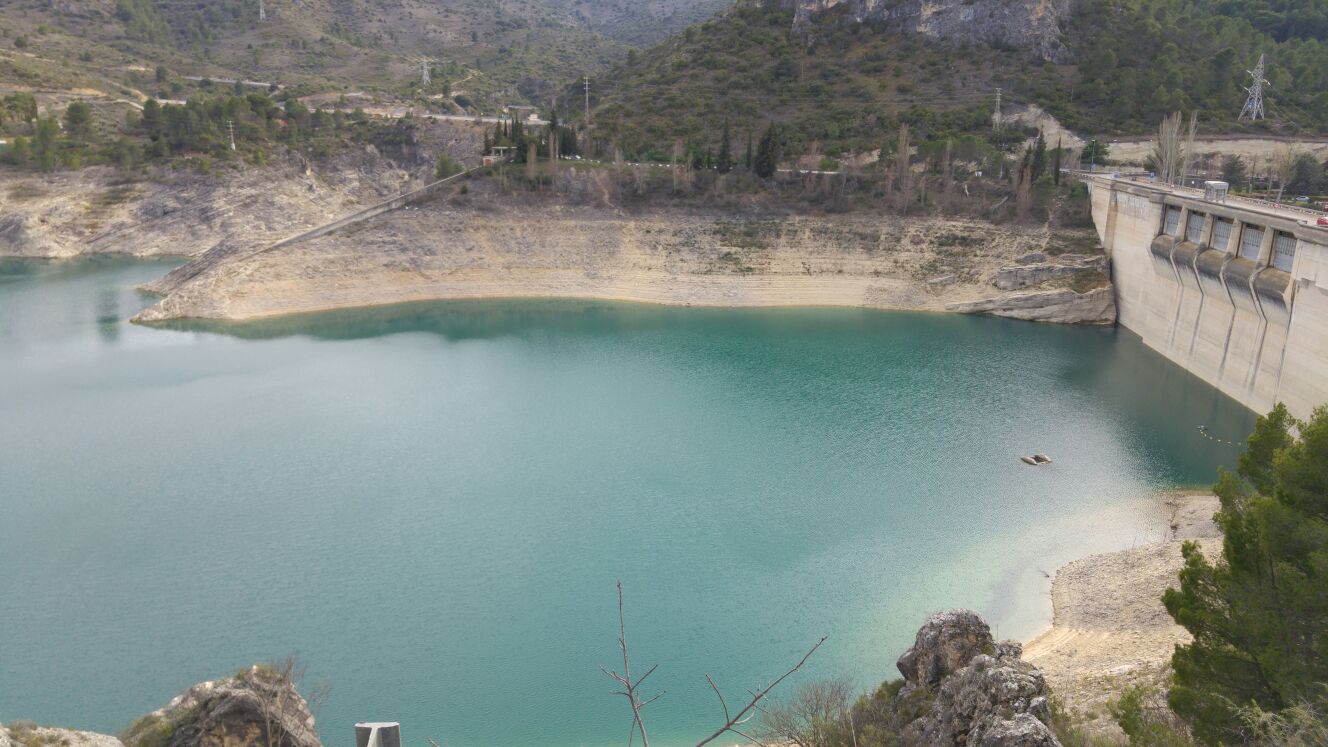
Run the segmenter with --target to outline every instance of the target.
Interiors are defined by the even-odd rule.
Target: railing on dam
[[[1268,209],[1286,211],[1318,218],[1328,214],[1323,211],[1257,198],[1238,195],[1228,195],[1226,199],[1218,203],[1226,205],[1241,204]],[[1194,199],[1204,199],[1205,191],[1199,188],[1180,185],[1170,185],[1160,184],[1146,177],[1133,175],[1123,176],[1115,178],[1185,195]],[[1191,197],[1197,194],[1201,197]]]

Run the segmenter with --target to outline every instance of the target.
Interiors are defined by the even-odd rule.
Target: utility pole
[[[431,79],[429,67],[429,60],[425,58],[421,60],[421,82],[422,86],[427,87],[431,84]]]
[[[266,22],[266,17],[265,0],[259,0],[259,22]]]
[[[1001,124],[1001,109],[1002,89],[998,87],[996,91],[995,108],[992,117],[992,121],[993,131],[999,131]]]
[[[584,80],[585,102],[585,116],[587,127],[590,123],[590,106],[589,102],[590,82],[589,77],[585,76]]]
[[[230,142],[230,149],[235,152],[236,146],[234,134],[233,121],[231,120],[227,120],[227,125],[229,134]]]
[[[1238,119],[1243,119],[1248,115],[1251,120],[1266,119],[1263,96],[1263,87],[1269,83],[1264,76],[1265,66],[1265,55],[1261,53],[1255,69],[1247,72],[1252,78],[1252,85],[1243,89],[1249,94]]]

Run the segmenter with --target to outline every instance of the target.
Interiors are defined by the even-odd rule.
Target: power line
[[[1237,120],[1243,119],[1248,115],[1251,120],[1266,119],[1263,92],[1263,88],[1268,82],[1264,76],[1265,66],[1265,56],[1261,53],[1255,69],[1247,72],[1252,78],[1252,84],[1244,89],[1248,94],[1247,100]]]

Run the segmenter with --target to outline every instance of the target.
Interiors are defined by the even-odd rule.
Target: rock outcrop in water
[[[933,614],[918,632],[914,645],[897,661],[905,682],[894,700],[895,714],[901,714],[900,742],[906,745],[966,745],[970,747],[1059,747],[1059,742],[1048,725],[1050,718],[1049,690],[1040,671],[1021,659],[1022,645],[1012,641],[995,642],[987,624],[975,611],[959,610]]]

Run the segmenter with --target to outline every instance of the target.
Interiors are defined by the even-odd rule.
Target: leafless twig
[[[799,662],[768,685],[757,690],[747,689],[750,698],[742,708],[735,713],[731,711],[724,696],[711,676],[705,675],[707,681],[719,700],[725,719],[725,724],[695,747],[703,747],[726,733],[733,733],[760,747],[767,747],[762,742],[739,728],[752,719],[756,712],[763,712],[760,703],[773,689],[790,676],[801,669],[826,640],[824,635],[804,655]],[[634,716],[629,733],[628,747],[632,747],[636,732],[641,734],[643,747],[649,747],[647,732],[641,714],[641,709],[663,696],[663,691],[643,700],[638,691],[641,684],[657,669],[657,665],[653,666],[641,677],[634,680],[631,674],[629,653],[626,637],[622,582],[617,583],[620,631],[619,644],[623,658],[623,670],[622,674],[601,667],[601,671],[620,685],[623,689],[612,691],[612,694],[624,696],[629,702]]]
[[[630,669],[630,663],[625,631],[625,623],[622,584],[620,580],[617,585],[620,626],[620,634],[619,643],[623,658],[624,669],[622,674],[602,668],[601,671],[624,687],[613,693],[628,698],[633,714],[632,727],[629,731],[629,747],[633,744],[634,735],[639,731],[642,737],[643,747],[649,747],[647,731],[641,716],[641,709],[663,696],[663,691],[643,701],[639,698],[638,687],[656,670],[658,665],[653,666],[638,679],[633,680]]]
[[[801,669],[806,662],[825,641],[827,637],[823,636],[809,650],[796,665],[787,671],[768,685],[756,692],[748,691],[752,696],[751,700],[740,710],[736,714],[730,715],[729,710],[720,695],[726,719],[726,724],[695,746],[702,747],[727,732],[732,732],[759,744],[756,740],[734,728],[747,722],[752,716],[751,711],[757,708],[760,701],[785,679]],[[719,691],[707,674],[707,679],[718,695]]]

